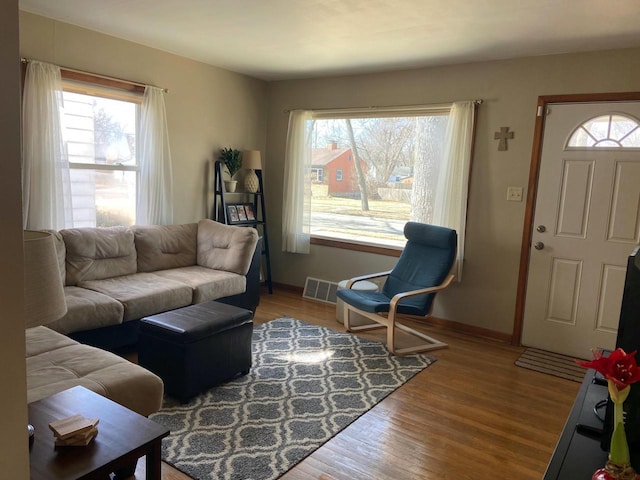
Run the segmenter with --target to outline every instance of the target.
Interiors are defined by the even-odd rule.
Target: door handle
[[[545,247],[544,243],[539,241],[534,244],[534,248],[538,250],[543,250]]]
[[[536,229],[538,232],[542,233],[546,232],[546,228],[545,225],[539,225]]]

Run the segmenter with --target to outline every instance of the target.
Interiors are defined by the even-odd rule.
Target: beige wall
[[[284,110],[302,108],[336,108],[439,103],[458,100],[483,99],[479,112],[469,200],[466,255],[463,280],[439,296],[434,314],[440,317],[508,334],[512,332],[525,204],[506,201],[507,186],[522,186],[526,195],[537,101],[539,95],[640,90],[640,49],[528,58],[357,76],[274,82],[269,85],[269,107],[265,181],[274,281],[303,286],[306,275],[336,281],[355,275],[385,270],[396,262],[392,258],[313,245],[310,256],[281,253],[281,223],[283,162],[288,117]],[[516,134],[507,151],[499,152],[492,134],[507,125]]]
[[[20,11],[20,52],[22,56],[76,69],[158,86],[170,89],[165,99],[173,164],[174,186],[174,223],[192,222],[207,217],[210,211],[212,182],[206,175],[211,175],[210,163],[216,159],[218,150],[222,147],[264,150],[266,130],[266,83],[261,81],[164,52],[64,23]]]
[[[25,371],[25,351],[23,309],[22,221],[21,216],[20,127],[18,21],[18,0],[0,1],[0,144],[3,148],[0,163],[0,224],[2,231],[0,238],[0,319],[2,334],[0,338],[0,383],[4,388],[0,399],[0,410],[2,414],[2,434],[0,438],[0,477],[10,479],[27,479],[29,475],[28,465],[27,416],[27,406]]]
[[[484,99],[479,111],[476,146],[469,199],[466,258],[463,281],[439,296],[435,312],[437,316],[507,334],[512,332],[523,218],[524,203],[506,202],[507,186],[524,186],[526,195],[536,103],[538,95],[640,90],[640,49],[540,57],[355,76],[268,83],[81,28],[21,12],[20,55],[74,68],[169,88],[166,102],[174,167],[175,223],[193,221],[208,215],[211,199],[210,163],[219,147],[254,148],[264,151],[264,171],[274,281],[302,286],[307,275],[337,281],[354,275],[391,268],[394,258],[323,247],[313,247],[310,256],[281,253],[282,176],[288,108],[332,108],[439,103],[469,99]],[[516,133],[506,152],[499,152],[492,134],[504,125]]]

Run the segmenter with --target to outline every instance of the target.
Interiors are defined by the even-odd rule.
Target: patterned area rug
[[[153,420],[170,428],[171,434],[162,442],[162,459],[196,479],[242,479],[265,480],[279,477],[435,360],[424,355],[392,356],[383,344],[288,318],[281,318],[255,327],[253,343],[253,367],[248,375],[214,388],[183,405],[167,397],[161,411],[151,416]]]
[[[515,365],[528,369],[582,383],[587,370],[583,367],[577,365],[574,358],[559,354],[528,347],[515,362]]]

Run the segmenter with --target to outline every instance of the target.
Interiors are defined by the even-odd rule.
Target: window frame
[[[640,130],[640,120],[632,115],[615,111],[597,115],[589,118],[575,127],[571,133],[567,138],[565,146],[565,151],[614,150],[618,150],[622,149],[627,151],[640,149],[640,146],[627,146],[621,143],[635,132]],[[611,135],[611,128],[614,121],[614,117],[620,117],[626,119],[635,123],[635,127],[619,138],[613,138]],[[594,137],[594,132],[590,131],[586,126],[593,121],[606,118],[608,117],[607,135],[599,138]],[[583,132],[595,142],[591,145],[571,145],[575,138],[577,142],[579,132]],[[597,145],[602,142],[613,142],[618,145]]]
[[[404,247],[384,246],[377,244],[344,240],[339,240],[317,235],[310,235],[310,244],[329,247],[375,254],[394,257],[399,257]]]
[[[61,70],[63,96],[67,92],[102,98],[127,102],[135,104],[135,125],[136,137],[139,137],[140,117],[140,108],[143,100],[144,88],[136,84],[131,84],[126,82],[78,72]],[[109,165],[96,163],[68,162],[69,170],[91,170],[97,172],[135,172],[136,194],[135,202],[137,203],[139,193],[140,171],[139,159],[136,157],[136,165],[130,165],[115,164]]]
[[[329,110],[314,112],[314,120],[344,119],[351,118],[372,118],[395,117],[411,117],[431,115],[449,115],[453,104],[436,104],[427,106],[374,107],[363,109]],[[387,245],[359,240],[345,239],[337,239],[312,233],[309,233],[309,244],[376,254],[393,257],[399,257],[403,250],[404,246]],[[336,182],[337,178],[338,173],[336,170]]]
[[[324,183],[324,169],[319,167],[313,167],[311,170],[312,175],[315,171],[316,175],[316,182],[320,184]]]

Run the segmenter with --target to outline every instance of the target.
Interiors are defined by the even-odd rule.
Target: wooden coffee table
[[[112,472],[133,466],[141,456],[146,456],[146,480],[159,480],[161,476],[161,440],[169,434],[168,429],[110,400],[83,387],[77,386],[28,405],[29,421],[35,428],[35,440],[30,452],[30,480],[105,479]],[[55,447],[53,434],[48,425],[51,421],[70,416],[77,413],[81,414],[88,418],[100,418],[97,437],[87,447]]]

